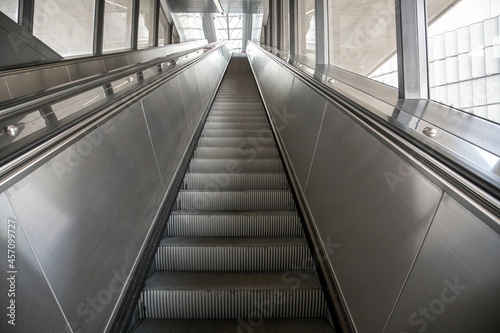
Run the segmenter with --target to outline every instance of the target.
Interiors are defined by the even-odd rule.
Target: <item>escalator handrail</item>
[[[20,97],[0,103],[0,122],[5,122],[8,118],[20,116],[41,108],[47,105],[56,103],[84,92],[107,84],[122,78],[141,72],[146,69],[165,63],[171,63],[180,59],[190,54],[204,49],[208,47],[213,48],[219,47],[218,43],[213,43],[201,47],[173,54],[120,68],[112,70],[106,73],[98,74],[79,80],[63,84],[46,90],[41,92]]]
[[[181,72],[190,68],[226,44],[226,42],[214,43],[210,49],[205,46],[201,48],[207,50],[200,55],[181,65],[177,66],[169,71],[158,75],[145,83],[137,86],[131,87],[133,91],[124,90],[105,99],[105,102],[100,105],[70,121],[62,122],[62,125],[53,129],[47,129],[47,134],[30,142],[18,150],[7,157],[0,160],[0,190],[14,181],[25,171],[31,169],[33,165],[42,160],[52,152],[58,149],[66,144],[74,138],[107,118],[111,115],[121,111],[125,106],[129,105],[134,101],[156,89],[158,85],[160,85],[169,80]],[[85,85],[89,90],[88,86],[93,86],[90,82]],[[160,63],[165,61],[157,61]],[[78,89],[80,93],[83,91]]]

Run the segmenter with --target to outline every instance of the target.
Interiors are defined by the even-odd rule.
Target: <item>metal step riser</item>
[[[177,200],[177,210],[205,211],[222,210],[242,211],[255,210],[287,210],[291,211],[295,210],[294,202],[290,191],[260,191],[242,192],[226,191],[220,192],[214,191],[210,192],[184,191],[180,191]]]
[[[303,290],[298,289],[294,290],[246,290],[226,291],[222,290],[212,291],[186,291],[164,290],[144,290],[141,296],[141,302],[144,307],[142,318],[159,319],[187,319],[191,320],[202,319],[230,319],[239,318],[243,319],[254,318],[318,318],[326,316],[326,303],[321,289],[313,289]]]
[[[270,137],[256,137],[234,138],[207,138],[201,137],[198,143],[198,147],[211,147],[215,148],[220,147],[224,148],[225,147],[253,148],[266,147],[276,147],[275,143],[274,138]]]
[[[184,184],[184,190],[202,190],[206,191],[213,190],[288,190],[289,188],[285,173],[277,174],[195,174],[189,173],[185,175]]]
[[[252,117],[257,116],[266,117],[265,113],[259,110],[255,111],[240,111],[236,110],[234,111],[211,111],[210,116],[211,118],[212,116],[219,117],[230,117],[235,116]]]
[[[294,214],[264,215],[209,215],[181,214],[172,214],[167,225],[166,236],[193,237],[299,237],[304,236],[298,215]]]
[[[280,159],[257,159],[249,160],[227,159],[195,159],[190,162],[189,171],[195,173],[276,173],[283,172],[283,167]]]
[[[313,261],[308,248],[306,245],[300,246],[250,246],[246,247],[240,246],[195,246],[177,246],[171,245],[169,246],[161,245],[158,250],[155,258],[156,270],[187,271],[273,271],[306,270],[310,271],[314,269]]]
[[[225,148],[203,147],[198,147],[193,154],[195,158],[225,159],[258,159],[279,158],[279,154],[276,148],[257,147],[245,148]]]
[[[202,139],[204,137],[211,138],[209,137],[218,138],[241,138],[252,137],[257,138],[261,140],[268,140],[273,138],[272,132],[268,129],[252,130],[222,130],[204,129],[201,135]]]
[[[211,122],[207,122],[205,125],[204,129],[218,129],[222,130],[233,129],[266,129],[266,130],[270,129],[270,127],[268,123],[240,123],[242,122],[234,123],[225,123]]]
[[[233,123],[246,122],[265,123],[267,122],[267,118],[266,116],[262,114],[254,116],[244,116],[234,115],[234,114],[231,116],[209,116],[207,120],[207,122],[211,122],[209,123],[215,122],[224,123],[228,122]]]

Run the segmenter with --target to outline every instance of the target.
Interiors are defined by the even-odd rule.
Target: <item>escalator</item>
[[[334,332],[328,318],[328,309],[309,249],[264,108],[246,56],[234,55],[213,104],[168,222],[165,236],[160,243],[154,262],[154,271],[147,280],[139,301],[140,319],[131,330],[135,333],[195,332]]]

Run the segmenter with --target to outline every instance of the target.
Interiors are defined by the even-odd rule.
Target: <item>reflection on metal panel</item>
[[[0,248],[5,257],[0,266],[3,274],[0,284],[0,289],[2,293],[0,304],[2,308],[2,318],[0,325],[0,332],[49,332],[54,326],[60,328],[60,332],[70,332],[69,328],[59,308],[47,282],[33,253],[21,226],[21,221],[17,220],[16,216],[5,193],[0,193]],[[11,300],[15,301],[14,316],[10,316],[11,310],[7,308],[12,307]],[[10,262],[7,256],[14,254]],[[7,240],[11,239],[10,246]],[[8,291],[13,290],[14,294]],[[12,271],[16,273],[7,273]],[[8,252],[9,248],[12,252]]]
[[[360,332],[381,332],[395,303],[434,214],[441,196],[441,191],[412,167],[356,123],[334,107],[329,106],[325,115],[306,193],[306,198],[324,244],[338,244],[337,248],[329,250],[329,258],[356,326]]]
[[[153,145],[165,188],[169,186],[184,152],[189,142],[193,129],[188,130],[183,107],[177,78],[174,78],[158,90],[145,97],[142,101],[147,122]]]
[[[36,71],[31,71],[10,75],[5,77],[6,80],[13,98],[22,96],[42,91],[49,87],[55,86],[69,82],[69,75],[66,67],[56,67],[54,68],[49,68]]]
[[[449,196],[445,194],[439,208],[428,235],[410,276],[387,327],[385,333],[414,332],[438,333],[447,332],[465,333],[472,332],[492,333],[497,332],[500,325],[500,297],[500,267],[499,263],[500,243],[500,236],[483,222]]]
[[[136,104],[114,118],[104,123],[27,176],[8,190],[13,205],[59,302],[69,321],[77,324],[78,328],[85,332],[103,331],[114,308],[127,278],[138,255],[159,206],[163,192],[141,107]],[[88,304],[89,299],[97,300],[97,309]],[[54,327],[53,331],[64,331],[64,327]]]
[[[11,99],[11,96],[6,82],[5,78],[0,78],[0,102],[2,102]]]
[[[63,102],[56,103],[52,105],[52,109],[58,120],[60,120],[81,110],[92,105],[93,104],[106,98],[106,95],[102,87],[98,87],[62,101]]]

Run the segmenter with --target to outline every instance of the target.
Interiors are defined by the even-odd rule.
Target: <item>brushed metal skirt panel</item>
[[[0,264],[2,271],[2,277],[0,281],[2,316],[0,327],[0,332],[68,332],[70,329],[65,319],[64,314],[60,309],[42,270],[24,232],[21,224],[11,206],[6,193],[0,193],[0,244],[4,257]],[[10,300],[15,300],[13,307]]]
[[[461,333],[475,332],[494,333],[500,330],[500,266],[499,262],[500,246],[500,235],[448,195],[445,195],[442,201],[425,242],[385,332],[391,333],[424,331],[430,333],[452,332]]]
[[[328,256],[338,280],[340,287],[357,328],[361,332],[382,332],[408,275],[438,206],[442,191],[385,145],[356,123],[331,105],[326,112],[312,168],[309,182],[305,195],[319,232],[325,244],[337,244]]]
[[[141,105],[136,103],[122,113],[107,121],[41,166],[9,189],[8,194],[56,297],[70,322],[75,322],[83,332],[94,332],[103,331],[113,311],[125,283],[150,228],[163,196],[163,191]],[[100,311],[90,308],[87,299],[98,299],[97,307]]]

